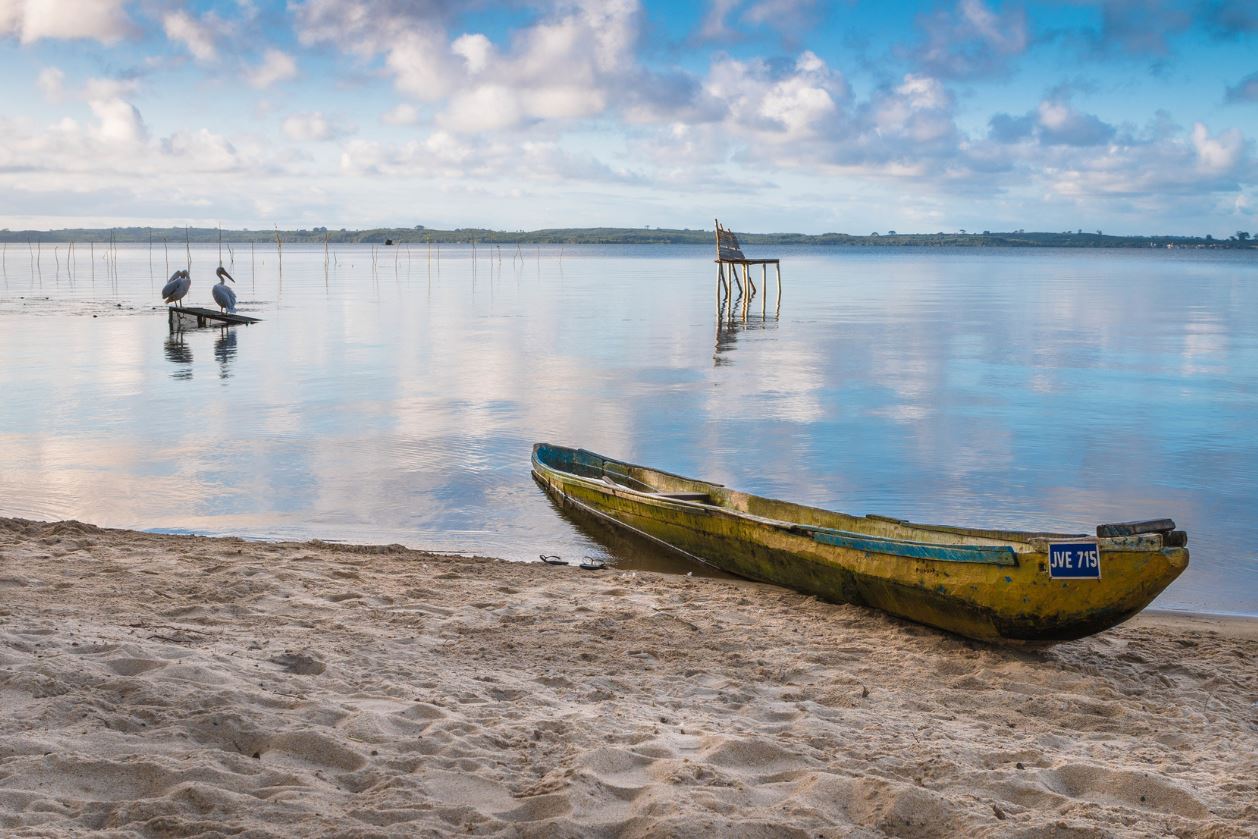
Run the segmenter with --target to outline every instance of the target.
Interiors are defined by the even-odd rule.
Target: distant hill
[[[1242,231],[1226,239],[1179,235],[1123,236],[1081,232],[1028,232],[1019,230],[1010,232],[880,234],[858,235],[831,233],[812,235],[792,233],[737,233],[742,243],[753,247],[765,245],[939,247],[1188,248],[1254,249],[1258,242]],[[473,242],[493,245],[538,244],[713,244],[715,234],[709,230],[646,228],[571,228],[524,231],[498,231],[476,228],[441,230],[419,226],[407,228],[380,228],[357,230],[319,228],[277,231],[283,243],[332,244],[361,243],[381,244],[461,243]],[[238,242],[274,243],[276,230],[126,227],[109,229],[67,229],[44,231],[0,231],[0,243],[141,243],[146,242],[195,243]]]

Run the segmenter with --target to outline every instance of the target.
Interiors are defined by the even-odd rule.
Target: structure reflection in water
[[[179,367],[171,373],[171,378],[182,380],[191,379],[193,374],[192,370],[193,356],[192,349],[186,342],[184,334],[180,332],[172,332],[164,341],[164,353],[167,360]]]
[[[730,296],[722,296],[718,298],[715,345],[712,364],[719,367],[731,364],[733,360],[726,355],[736,348],[739,333],[746,331],[776,329],[780,321],[780,297],[776,302],[773,310],[769,311],[767,305],[767,294],[758,295],[754,290],[745,296],[737,292]],[[752,304],[756,296],[760,296],[760,311],[756,313]]]

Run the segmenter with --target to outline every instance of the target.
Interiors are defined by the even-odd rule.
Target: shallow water
[[[32,255],[10,243],[0,283],[0,514],[47,519],[69,517],[120,527],[377,542],[531,559],[542,553],[607,556],[623,566],[690,569],[655,549],[560,516],[529,475],[529,446],[539,440],[571,445],[756,492],[855,513],[874,512],[922,521],[1086,532],[1098,522],[1169,516],[1189,531],[1194,564],[1158,601],[1158,606],[1258,614],[1258,254],[1220,251],[927,250],[783,248],[784,298],[758,296],[747,310],[718,313],[710,249],[694,247],[589,247],[461,248],[380,248],[336,247],[326,273],[322,247],[284,247],[282,277],[273,246],[238,244],[222,255],[236,277],[241,311],[264,319],[255,326],[171,334],[157,292],[184,252],[122,246],[115,263],[78,245],[71,278],[65,245]],[[193,247],[191,305],[207,306],[218,247]]]

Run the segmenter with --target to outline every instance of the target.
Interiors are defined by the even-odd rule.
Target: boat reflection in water
[[[582,537],[596,544],[599,550],[597,558],[607,561],[608,567],[620,571],[637,571],[679,574],[727,579],[740,579],[709,564],[690,559],[650,539],[612,524],[599,516],[572,505],[563,505],[549,491],[545,497],[554,512],[573,527]],[[547,484],[534,474],[533,479],[545,490]]]

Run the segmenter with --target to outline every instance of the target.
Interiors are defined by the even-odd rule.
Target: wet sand
[[[470,835],[539,836],[1253,837],[1258,831],[1258,626],[1250,620],[1150,613],[1092,639],[1035,649],[985,646],[853,606],[833,605],[777,588],[738,581],[440,556],[404,549],[169,536],[0,518],[0,834],[7,836],[386,836]]]

